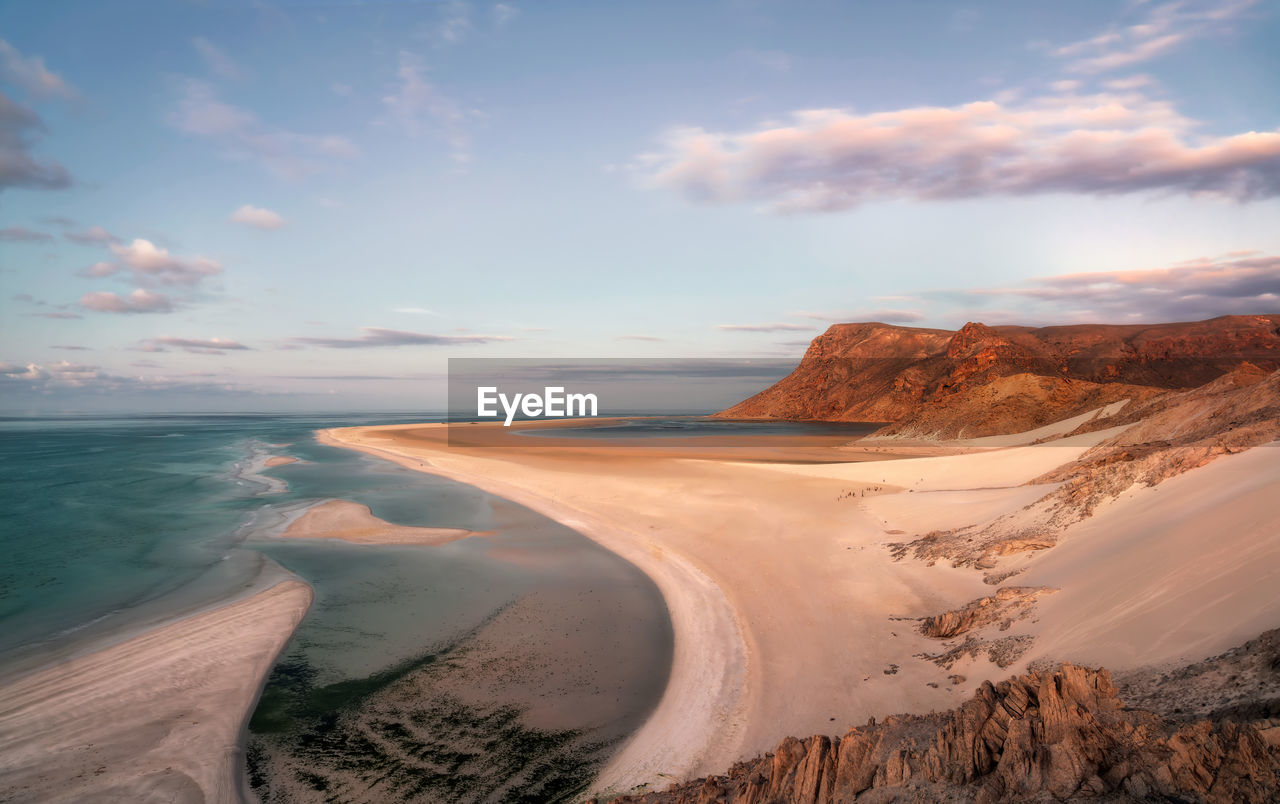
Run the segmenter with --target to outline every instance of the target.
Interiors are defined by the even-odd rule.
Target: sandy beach
[[[241,776],[242,737],[247,719],[275,659],[312,601],[311,587],[297,580],[284,580],[238,600],[194,614],[8,682],[0,688],[0,797],[7,801],[74,801],[97,800],[227,802],[244,800]]]
[[[737,449],[735,461],[693,450],[644,448],[554,440],[534,447],[471,430],[472,448],[449,447],[441,424],[324,431],[320,438],[484,488],[569,525],[636,564],[660,585],[676,631],[675,661],[666,694],[654,715],[601,773],[596,791],[662,788],[668,781],[721,771],[732,762],[770,748],[785,736],[837,732],[875,715],[945,709],[956,705],[982,681],[1001,678],[1039,658],[1108,660],[1122,666],[1177,656],[1197,658],[1239,642],[1240,634],[1280,622],[1280,610],[1259,567],[1273,566],[1280,539],[1258,535],[1280,533],[1280,515],[1267,512],[1262,497],[1280,478],[1269,447],[1223,458],[1178,480],[1197,493],[1170,494],[1165,486],[1132,493],[1080,525],[1081,536],[1061,549],[1015,554],[999,567],[1027,570],[1016,582],[1062,589],[1042,602],[1044,615],[1015,622],[1009,635],[1027,635],[1034,645],[1011,667],[972,657],[951,668],[917,658],[940,648],[907,620],[944,611],[993,593],[980,572],[942,562],[895,560],[886,546],[909,535],[984,522],[1019,511],[1058,486],[1025,484],[1072,459],[1115,432],[1106,430],[1038,446],[1022,446],[1047,432],[985,444],[932,445],[923,457],[904,457],[898,445],[811,446],[805,462],[786,462]],[[1212,563],[1198,561],[1197,527],[1228,503],[1239,512],[1227,525],[1254,546]],[[1183,622],[1173,633],[1152,628],[1143,615],[1173,579],[1194,592],[1164,599],[1162,613]],[[1126,606],[1084,603],[1117,577],[1125,577]],[[1088,538],[1088,527],[1126,527],[1123,559],[1114,542]],[[1176,551],[1154,536],[1164,523],[1186,522]],[[1138,640],[1127,653],[1113,647],[1146,632],[1150,645]],[[1159,519],[1149,519],[1153,494],[1165,501]],[[1232,620],[1238,611],[1255,612],[1247,624]],[[1144,573],[1139,568],[1168,565],[1168,571]]]

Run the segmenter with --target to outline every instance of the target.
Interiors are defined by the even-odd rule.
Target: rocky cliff
[[[1028,430],[1120,400],[1146,401],[1168,390],[1197,388],[1248,362],[1268,371],[1280,367],[1280,315],[1225,316],[1207,321],[1153,325],[1085,325],[1036,328],[969,323],[957,331],[903,327],[872,323],[834,325],[813,341],[797,368],[779,383],[716,415],[727,418],[770,418],[892,422],[887,432],[930,437],[971,437]]]
[[[772,753],[735,765],[727,774],[678,784],[665,791],[617,798],[617,804],[834,804],[846,802],[934,802],[1059,801],[1063,800],[1253,802],[1275,801],[1280,794],[1277,721],[1234,722],[1203,719],[1178,723],[1150,711],[1125,708],[1107,671],[1063,665],[1053,670],[1036,671],[996,684],[984,683],[970,700],[948,712],[919,716],[894,716],[852,729],[842,737],[787,738]]]

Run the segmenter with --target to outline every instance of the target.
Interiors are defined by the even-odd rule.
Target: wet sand
[[[465,529],[403,526],[389,523],[373,515],[367,506],[344,500],[332,500],[309,508],[282,532],[282,538],[337,539],[353,543],[376,544],[440,545],[481,534]]]

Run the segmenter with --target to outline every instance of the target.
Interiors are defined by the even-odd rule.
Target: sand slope
[[[1280,452],[1274,444],[1223,458],[1152,487],[1138,487],[1098,509],[1093,517],[1067,530],[1058,546],[1043,553],[1017,583],[1058,587],[1063,590],[1041,602],[1037,622],[1027,629],[1039,638],[1027,659],[1063,656],[1116,669],[1151,663],[1195,661],[1237,645],[1280,623],[1280,597],[1275,586],[1280,565]]]

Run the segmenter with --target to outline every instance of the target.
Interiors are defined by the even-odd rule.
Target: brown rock
[[[797,369],[774,386],[716,415],[731,418],[770,418],[892,422],[889,432],[932,437],[976,436],[1024,431],[1123,399],[1142,401],[1168,390],[1196,388],[1248,363],[1260,373],[1280,369],[1280,315],[1225,316],[1207,321],[1156,325],[1086,325],[1036,328],[969,323],[956,332],[868,323],[834,325],[813,341]]]
[[[985,682],[968,702],[949,712],[924,716],[895,716],[851,730],[843,737],[784,741],[773,755],[735,765],[726,776],[680,784],[666,791],[616,799],[639,804],[836,804],[855,800],[925,802],[944,800],[974,802],[1069,800],[1101,797],[1223,802],[1267,802],[1280,795],[1279,762],[1257,729],[1246,723],[1199,721],[1178,726],[1150,712],[1123,708],[1107,671],[1064,665],[1052,671],[1034,672],[993,685]]]

